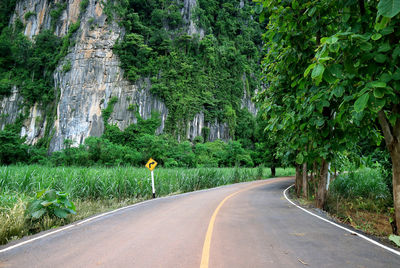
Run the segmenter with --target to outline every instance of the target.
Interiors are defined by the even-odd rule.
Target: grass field
[[[0,167],[0,224],[0,244],[4,244],[13,239],[65,224],[99,213],[151,198],[152,194],[150,172],[145,168],[117,167],[113,168],[55,167],[32,165],[28,166],[6,166]],[[208,168],[186,169],[181,168],[173,169],[158,168],[154,170],[156,192],[157,196],[163,196],[187,192],[224,185],[270,177],[269,168]],[[44,189],[53,189],[67,192],[70,199],[76,204],[77,215],[71,215],[66,219],[52,218],[48,216],[36,221],[28,220],[25,214],[27,203],[32,200],[37,192]],[[287,176],[295,174],[293,168],[283,169],[277,168],[277,176]]]

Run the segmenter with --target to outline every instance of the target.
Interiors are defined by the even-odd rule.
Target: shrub
[[[75,206],[72,202],[68,200],[68,194],[64,192],[61,192],[53,190],[46,190],[46,189],[38,192],[35,199],[30,202],[27,209],[27,213],[30,218],[34,220],[40,219],[45,214],[49,215],[50,217],[55,216],[59,218],[66,218],[70,214],[76,214],[76,210]]]
[[[263,165],[259,165],[257,169],[257,179],[262,179],[264,174],[263,173]]]
[[[27,153],[28,149],[28,146],[24,144],[25,139],[21,138],[19,134],[9,130],[0,131],[0,164],[8,164],[20,162],[25,162]]]
[[[89,3],[89,0],[82,0],[80,4],[80,10],[81,12],[85,12],[87,7],[88,7]]]
[[[332,194],[347,198],[351,198],[360,197],[374,199],[383,199],[389,197],[390,193],[386,184],[382,168],[379,165],[374,168],[361,168],[355,171],[340,175],[332,182],[330,190]]]
[[[28,20],[29,18],[37,15],[35,12],[29,11],[24,15],[25,20]]]
[[[48,161],[47,156],[47,150],[44,148],[39,148],[34,146],[30,146],[28,151],[29,155],[29,162],[30,164],[37,163],[45,164]]]
[[[63,73],[70,71],[72,67],[71,62],[69,59],[63,66],[62,68],[62,72],[65,72]]]

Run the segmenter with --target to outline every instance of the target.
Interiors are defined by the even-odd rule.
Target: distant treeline
[[[273,162],[265,143],[256,141],[262,137],[257,138],[256,132],[263,133],[262,128],[259,127],[252,131],[251,139],[246,139],[225,142],[220,140],[206,142],[202,136],[198,136],[192,141],[185,141],[179,142],[169,134],[156,135],[156,130],[160,124],[160,116],[154,113],[151,118],[144,120],[138,115],[138,123],[130,125],[123,132],[115,125],[107,124],[104,134],[100,137],[88,137],[80,147],[73,147],[73,140],[65,140],[63,150],[49,154],[46,146],[42,146],[41,142],[32,146],[25,143],[25,138],[20,136],[18,129],[15,125],[7,126],[0,134],[0,164],[6,165],[20,163],[32,164],[36,163],[57,166],[116,166],[120,165],[143,166],[150,157],[154,158],[161,166],[168,167],[230,167],[235,166],[252,167],[262,164],[270,166],[278,164]]]

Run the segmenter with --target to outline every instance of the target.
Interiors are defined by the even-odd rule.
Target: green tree
[[[6,165],[19,162],[24,162],[27,160],[26,157],[28,153],[28,146],[24,144],[25,139],[21,138],[19,134],[11,130],[7,130],[0,131],[0,164],[4,164]]]
[[[264,59],[265,81],[268,86],[258,97],[259,102],[263,104],[263,109],[265,116],[268,121],[267,130],[277,132],[283,137],[279,142],[283,145],[278,147],[288,152],[295,161],[297,170],[296,183],[297,192],[300,193],[303,180],[306,184],[306,164],[316,163],[319,167],[318,176],[318,189],[316,199],[317,206],[322,208],[325,204],[327,193],[326,188],[329,163],[334,159],[335,155],[343,151],[351,144],[357,141],[360,135],[368,135],[371,126],[361,121],[354,121],[350,113],[339,113],[343,108],[343,94],[340,88],[331,88],[327,85],[332,79],[334,70],[326,70],[322,64],[328,60],[323,53],[314,57],[316,49],[321,46],[322,36],[333,34],[337,29],[331,25],[341,24],[345,17],[336,15],[343,11],[344,6],[350,6],[357,5],[358,1],[319,1],[315,2],[299,1],[285,2],[272,0],[259,2],[258,10],[261,14],[260,19],[268,18],[268,27],[264,36],[266,41],[266,54]],[[306,185],[303,190],[304,195],[307,189]],[[300,165],[303,165],[303,173]],[[301,172],[304,176],[301,180]],[[312,80],[308,77],[310,73]]]
[[[338,111],[339,116],[351,113],[353,122],[367,122],[371,125],[375,125],[373,120],[378,119],[392,162],[393,186],[393,194],[397,228],[400,229],[400,108],[400,96],[398,92],[400,85],[400,75],[399,62],[400,50],[399,39],[400,5],[397,1],[381,0],[378,4],[374,1],[359,1],[349,6],[343,6],[343,10],[346,15],[344,24],[335,25],[335,33],[321,39],[321,43],[315,56],[317,63],[308,67],[315,73],[317,68],[325,71],[320,74],[327,83],[327,88],[335,90],[336,94],[343,96],[341,105]]]
[[[277,133],[270,131],[266,131],[267,122],[264,118],[263,112],[260,111],[257,120],[256,130],[255,133],[257,142],[255,143],[254,154],[253,159],[254,157],[255,164],[260,165],[264,165],[270,167],[271,171],[271,176],[275,178],[276,172],[276,168],[282,163],[278,157],[278,146],[279,142]]]
[[[279,128],[280,123],[275,115],[281,115],[285,121],[292,120],[289,124],[285,123],[282,129],[287,130],[289,126],[294,126],[291,130],[311,133],[306,142],[298,146],[297,163],[310,159],[310,153],[326,162],[333,158],[336,152],[340,152],[350,144],[369,135],[380,138],[374,120],[378,120],[393,164],[393,193],[397,227],[400,228],[400,146],[398,141],[400,137],[399,95],[397,91],[400,85],[400,73],[398,63],[400,52],[399,16],[400,4],[391,0],[369,1],[336,1],[326,0],[317,2],[293,1],[289,3],[278,1],[259,1],[258,9],[261,13],[261,18],[268,18],[269,24],[266,36],[270,50],[266,58],[266,75],[270,88],[261,97],[272,97],[265,106],[272,110],[271,129]],[[295,120],[298,116],[307,119],[309,123]],[[294,111],[296,116],[288,116],[290,109]],[[325,173],[326,168],[322,168],[320,174]],[[302,109],[295,109],[302,105],[306,106]],[[307,109],[313,112],[307,115]],[[318,191],[318,200],[322,197]],[[303,43],[303,47],[299,46],[298,42]],[[284,89],[279,91],[278,85]],[[274,57],[280,60],[274,62]],[[322,139],[329,140],[329,144]]]

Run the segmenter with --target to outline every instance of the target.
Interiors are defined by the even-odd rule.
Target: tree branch
[[[364,16],[366,12],[364,2],[364,0],[358,0],[360,11],[360,15],[363,17]]]
[[[362,28],[364,33],[365,31],[366,25],[365,20],[366,22],[367,18],[364,18],[366,14],[365,3],[364,5],[364,0],[358,0],[359,8],[360,8],[361,22]]]

